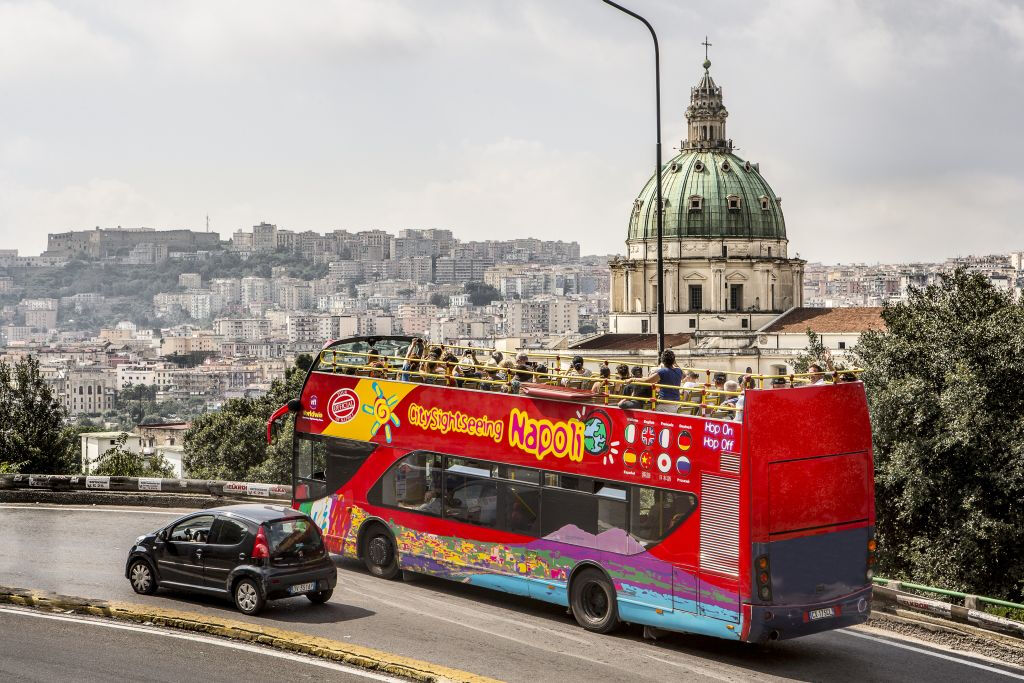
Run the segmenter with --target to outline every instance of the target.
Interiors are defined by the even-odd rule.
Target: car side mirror
[[[166,529],[162,529],[157,533],[157,538],[162,541],[166,541],[167,539],[167,531]]]

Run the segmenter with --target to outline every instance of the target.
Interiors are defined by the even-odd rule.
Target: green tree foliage
[[[65,474],[79,472],[79,445],[75,430],[67,425],[68,411],[41,376],[37,358],[27,356],[12,364],[0,360],[0,468],[34,474]]]
[[[807,328],[808,345],[806,350],[797,356],[793,364],[796,373],[807,373],[811,364],[816,364],[826,371],[844,370],[848,367],[843,361],[835,360],[827,347],[822,341],[820,335]]]
[[[1024,595],[1024,504],[1024,321],[1024,305],[995,289],[984,277],[959,271],[935,285],[911,293],[907,302],[885,307],[882,314],[888,330],[866,333],[855,351],[862,366],[873,426],[876,475],[877,532],[881,543],[881,571],[887,576],[1020,601]]]
[[[448,307],[450,303],[450,297],[444,294],[437,292],[430,294],[429,300],[429,304],[440,307]]]
[[[285,380],[276,380],[267,394],[259,398],[239,398],[226,401],[220,411],[207,413],[196,418],[191,427],[186,433],[184,443],[185,450],[184,467],[192,477],[286,484],[290,484],[292,420],[287,420],[287,426],[279,432],[272,446],[267,446],[265,438],[266,422],[274,411],[289,400],[298,397],[307,371],[297,366],[288,370]]]
[[[95,470],[95,474],[106,476],[146,477],[157,477],[168,478],[174,476],[174,467],[161,456],[145,457],[139,453],[135,453],[125,448],[127,434],[122,434],[116,441],[115,445],[104,451]]]
[[[467,282],[464,286],[464,291],[469,295],[470,301],[473,305],[480,306],[489,304],[493,301],[499,301],[503,299],[500,292],[497,288],[482,282]]]

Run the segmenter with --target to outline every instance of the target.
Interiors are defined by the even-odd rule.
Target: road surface
[[[166,524],[183,512],[141,508],[121,508],[0,505],[0,585],[60,592],[69,595],[148,604],[251,621],[353,643],[509,681],[587,680],[592,681],[650,680],[763,681],[793,680],[954,681],[995,681],[1024,680],[1024,670],[863,628],[825,633],[763,647],[677,633],[656,642],[644,641],[639,627],[630,627],[608,637],[581,630],[563,608],[426,576],[410,582],[377,580],[358,564],[339,559],[339,585],[330,603],[316,607],[303,598],[272,602],[260,617],[243,617],[226,600],[161,591],[150,597],[136,595],[123,575],[126,552],[136,537]]]
[[[87,617],[49,614],[29,609],[0,607],[0,640],[3,644],[3,653],[0,657],[0,681],[75,681],[79,683],[98,681],[163,681],[177,683],[184,680],[208,683],[232,683],[245,680],[274,680],[361,683],[372,681],[402,683],[402,679],[385,676],[356,668],[263,647],[205,636]]]

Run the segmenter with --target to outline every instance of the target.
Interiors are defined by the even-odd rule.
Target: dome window
[[[689,198],[689,212],[698,212],[702,211],[703,200],[702,196],[698,195],[691,195]]]
[[[704,165],[699,159],[694,165],[694,170],[699,173],[704,171]]]
[[[768,197],[763,194],[760,198],[760,203],[762,211],[766,211],[770,210],[770,201]]]
[[[730,170],[730,166],[729,162],[726,160],[722,162],[721,167],[720,167],[723,172],[729,172]]]
[[[633,210],[634,215],[638,215],[641,211],[642,206],[642,202],[639,198],[634,201]]]
[[[726,199],[727,199],[727,206],[729,211],[739,211],[741,207],[741,200],[740,196],[736,195],[728,195]]]
[[[744,169],[746,172],[750,172],[752,170],[752,166],[750,162],[746,161],[744,165]]]
[[[681,169],[681,167],[679,163],[672,163],[669,167],[670,172],[675,173],[679,172]]]

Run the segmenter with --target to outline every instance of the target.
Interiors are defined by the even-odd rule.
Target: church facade
[[[801,306],[804,260],[790,257],[781,200],[761,174],[759,166],[733,154],[733,145],[726,133],[728,113],[722,100],[722,90],[710,76],[710,61],[705,60],[703,77],[691,91],[691,101],[686,111],[687,139],[681,143],[681,152],[662,166],[662,192],[665,329],[667,334],[692,333],[703,331],[755,331],[770,323],[786,311]],[[644,334],[657,332],[657,236],[656,177],[650,178],[634,202],[629,217],[626,256],[611,260],[611,311],[609,327],[610,333]]]

